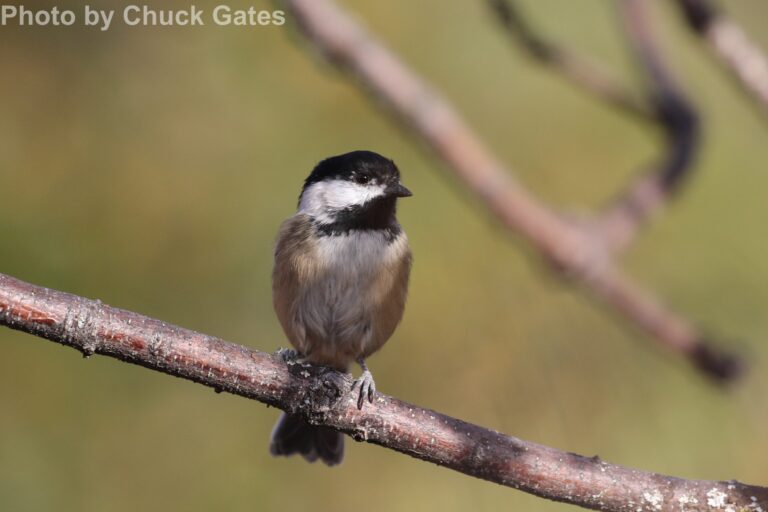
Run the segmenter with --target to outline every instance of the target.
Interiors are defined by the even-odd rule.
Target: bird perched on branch
[[[358,408],[362,408],[365,400],[372,402],[375,394],[374,380],[364,361],[391,337],[403,314],[412,259],[406,235],[396,218],[397,199],[413,195],[400,181],[400,173],[393,161],[371,151],[356,151],[322,160],[305,181],[299,200],[298,212],[282,224],[277,240],[273,278],[273,304],[284,331],[300,359],[346,372],[351,362],[357,362],[364,371],[352,388],[359,388]],[[274,429],[270,448],[271,454],[288,456],[297,453],[312,463],[319,458],[329,466],[340,463],[343,457],[343,435],[331,429],[309,425],[299,415],[283,414]]]

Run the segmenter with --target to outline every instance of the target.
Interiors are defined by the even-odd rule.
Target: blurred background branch
[[[649,12],[650,2],[630,0],[618,0],[620,17],[630,45],[644,73],[647,83],[648,99],[655,112],[655,119],[664,136],[664,152],[659,158],[659,162],[639,177],[597,220],[602,238],[614,252],[626,249],[647,222],[665,206],[669,199],[676,195],[685,181],[690,177],[700,145],[699,130],[699,116],[676,81],[658,45]]]
[[[673,196],[690,172],[698,146],[699,121],[696,112],[674,79],[656,43],[647,11],[649,6],[619,1],[620,14],[627,37],[646,78],[646,97],[640,98],[600,66],[563,46],[558,46],[539,35],[521,11],[517,0],[487,0],[493,13],[511,39],[537,61],[548,66],[555,72],[588,93],[634,118],[657,125],[664,134],[664,151],[657,164],[637,178],[597,217],[586,223],[585,228],[594,230],[610,251],[618,253],[626,249],[638,235],[641,229],[666,203]]]
[[[0,274],[0,325],[32,334],[80,350],[86,357],[96,354],[104,355],[251,399],[305,416],[313,424],[324,425],[348,434],[357,440],[372,443],[479,478],[524,491],[534,495],[591,509],[609,511],[633,511],[643,506],[656,511],[689,511],[720,509],[757,511],[768,507],[768,489],[732,481],[726,482],[687,480],[635,470],[605,462],[596,457],[585,457],[514,438],[379,394],[374,402],[358,410],[349,377],[327,369],[294,362],[286,363],[280,355],[271,355],[77,296],[40,287]]]
[[[370,92],[377,101],[383,104],[445,163],[448,170],[470,191],[475,194],[506,227],[521,235],[549,262],[571,279],[578,283],[603,305],[643,331],[665,348],[686,358],[699,371],[718,382],[731,381],[740,374],[741,362],[737,357],[712,343],[687,319],[663,305],[656,297],[626,275],[613,263],[610,252],[597,236],[560,216],[533,195],[513,178],[513,174],[469,127],[452,106],[334,2],[327,0],[285,0],[284,4],[314,47],[340,69],[352,73],[361,87]]]
[[[609,72],[602,66],[565,46],[558,45],[545,37],[532,25],[519,5],[519,0],[487,0],[489,6],[510,40],[525,51],[534,59],[585,92],[625,113],[646,121],[655,121],[656,113],[651,105],[645,99],[634,93],[614,75]]]
[[[764,114],[768,114],[768,60],[763,50],[752,41],[744,30],[717,7],[715,2],[710,0],[677,0],[675,1],[691,30],[706,42],[712,54],[741,86],[743,91],[756,102]]]

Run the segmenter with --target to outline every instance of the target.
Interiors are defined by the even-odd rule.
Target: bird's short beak
[[[392,185],[387,188],[387,194],[390,195],[401,198],[405,197],[409,197],[413,195],[411,191],[400,183]]]

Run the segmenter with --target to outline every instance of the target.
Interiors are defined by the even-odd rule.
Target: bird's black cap
[[[359,150],[327,158],[319,163],[305,181],[304,188],[321,181],[337,179],[364,183],[373,180],[394,185],[399,183],[400,175],[399,170],[393,161],[377,153],[371,151]]]

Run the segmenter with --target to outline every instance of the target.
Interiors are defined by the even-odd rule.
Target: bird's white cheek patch
[[[364,185],[343,180],[335,180],[331,181],[323,181],[312,184],[303,192],[298,210],[318,218],[322,218],[328,215],[329,210],[337,210],[357,205],[361,205],[374,198],[384,194],[384,185]]]

